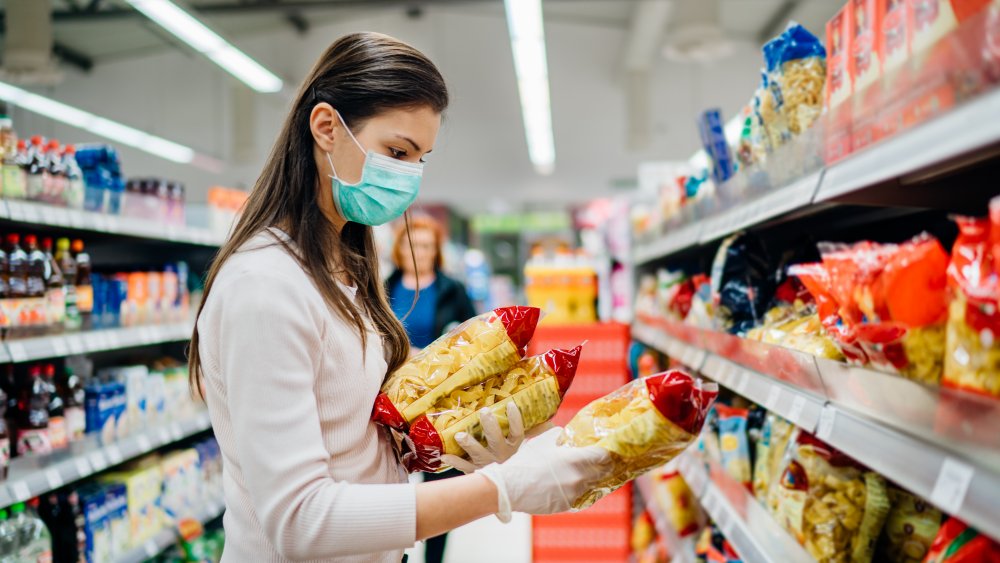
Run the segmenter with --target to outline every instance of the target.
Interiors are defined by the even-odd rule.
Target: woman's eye
[[[391,147],[389,147],[390,155],[394,158],[400,159],[406,156],[406,152],[407,151]]]

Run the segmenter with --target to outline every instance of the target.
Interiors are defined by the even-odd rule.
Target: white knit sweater
[[[200,350],[209,411],[224,460],[225,524],[226,536],[224,562],[334,561],[339,562],[400,562],[403,549],[416,543],[416,494],[395,458],[385,434],[368,419],[386,370],[381,340],[371,331],[363,354],[359,333],[325,304],[311,279],[271,235],[287,236],[273,229],[259,235],[224,263],[199,319]]]

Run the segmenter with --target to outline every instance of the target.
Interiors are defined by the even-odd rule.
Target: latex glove
[[[441,461],[465,473],[470,473],[493,463],[502,463],[511,457],[519,448],[525,437],[522,416],[516,404],[512,401],[507,404],[506,411],[508,423],[508,432],[505,437],[502,431],[499,422],[493,412],[487,408],[481,409],[479,413],[480,421],[487,443],[487,447],[483,447],[478,441],[467,433],[463,432],[456,434],[455,440],[465,451],[469,455],[469,460],[453,455],[447,454],[441,456]]]
[[[574,502],[590,490],[612,469],[610,454],[604,449],[597,446],[579,447],[556,445],[562,429],[556,426],[528,442],[505,463],[489,465],[478,472],[492,481],[498,490],[498,518],[503,522],[509,522],[513,511],[534,514],[551,514],[571,510]]]

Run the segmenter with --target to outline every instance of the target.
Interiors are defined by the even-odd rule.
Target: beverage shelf
[[[838,162],[792,180],[771,187],[763,192],[748,189],[746,195],[732,200],[717,202],[704,212],[684,214],[687,220],[651,241],[636,244],[633,254],[635,264],[642,265],[724,237],[744,229],[770,221],[792,212],[809,213],[826,209],[827,203],[850,194],[858,194],[882,184],[915,175],[931,177],[937,172],[951,172],[971,166],[982,158],[990,156],[1000,141],[1000,121],[995,116],[1000,115],[1000,88],[996,88],[955,109],[858,152]],[[954,191],[943,190],[936,199],[949,202],[958,196]]]
[[[0,349],[0,363],[7,362],[17,363],[91,352],[99,352],[188,340],[192,335],[192,322],[178,323],[140,326],[97,330],[38,337],[7,340]]]
[[[136,547],[116,559],[117,563],[141,563],[155,557],[178,542],[178,531],[172,527],[168,527],[160,532],[153,538],[146,541],[143,545]],[[220,498],[208,501],[195,517],[203,524],[210,522],[222,516],[225,509],[224,501]]]
[[[633,337],[688,365],[727,388],[775,412],[947,512],[958,517],[1000,541],[1000,522],[994,516],[996,506],[1000,505],[1000,433],[995,432],[1000,420],[1000,401],[950,389],[925,386],[899,376],[814,357],[804,353],[712,331],[697,329],[677,322],[644,318],[633,326]]]
[[[211,423],[207,411],[202,411],[192,416],[160,424],[109,444],[101,444],[98,435],[89,434],[81,441],[72,443],[66,449],[46,455],[18,457],[11,461],[7,480],[0,487],[0,508],[27,500],[103,471],[108,468],[154,451],[160,447],[174,443],[210,429]]]
[[[15,200],[3,200],[0,204],[0,219],[27,224],[120,235],[145,239],[210,247],[216,247],[222,245],[223,239],[209,229],[196,227],[169,225],[155,221],[97,213],[48,205],[39,203]]]
[[[720,468],[709,468],[695,452],[688,450],[677,459],[678,468],[708,514],[745,563],[809,563],[815,561],[764,509],[741,484],[733,482]]]

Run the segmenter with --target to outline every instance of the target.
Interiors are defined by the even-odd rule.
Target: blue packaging
[[[119,482],[110,482],[105,485],[107,509],[106,509],[108,526],[110,534],[110,539],[114,556],[120,558],[128,549],[130,541],[130,525],[128,509],[128,498],[126,484]]]
[[[105,444],[110,443],[120,436],[119,427],[126,411],[126,397],[124,385],[117,382],[106,382],[94,381],[85,387],[86,402],[85,407],[86,429],[87,433],[98,433],[100,443]]]
[[[106,490],[103,486],[96,484],[88,484],[79,490],[80,503],[84,518],[84,532],[86,539],[86,553],[88,562],[99,562],[112,560],[112,544],[111,533],[108,518],[108,506]]]
[[[724,126],[720,110],[716,108],[704,111],[700,116],[698,122],[699,131],[704,148],[712,163],[712,177],[718,186],[734,175],[734,162],[732,153],[725,137]]]

